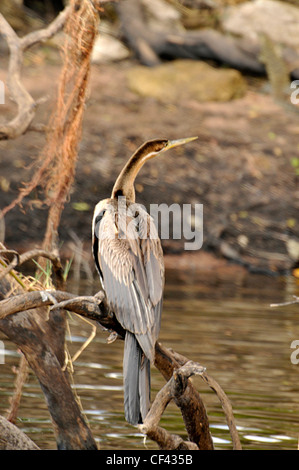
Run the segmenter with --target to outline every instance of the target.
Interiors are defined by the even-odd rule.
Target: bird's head
[[[138,151],[143,150],[144,156],[146,160],[155,156],[161,153],[178,146],[183,145],[197,139],[199,137],[191,137],[185,138],[175,140],[159,139],[149,141],[142,145]]]
[[[151,140],[146,142],[134,153],[125,166],[117,179],[112,191],[112,198],[118,197],[120,195],[127,197],[127,199],[133,202],[135,201],[134,181],[139,171],[146,161],[168,150],[195,140],[198,137],[190,137],[175,140],[159,139]]]

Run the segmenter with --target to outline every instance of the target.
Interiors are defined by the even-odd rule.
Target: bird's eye
[[[115,194],[114,193],[115,198],[123,197],[124,196],[123,192],[124,191],[120,189],[118,190],[117,190]]]

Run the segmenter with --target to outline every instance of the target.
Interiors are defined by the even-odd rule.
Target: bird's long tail
[[[130,424],[134,425],[142,423],[150,407],[150,363],[149,359],[145,357],[134,335],[127,330],[125,340],[123,365],[124,383],[124,400],[125,418]]]

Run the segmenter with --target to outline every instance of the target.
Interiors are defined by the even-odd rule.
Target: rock
[[[228,7],[223,14],[221,21],[221,25],[224,31],[233,34],[255,41],[259,43],[259,36],[264,33],[274,42],[282,44],[291,48],[299,48],[299,8],[285,2],[270,0],[255,0],[246,2],[236,6]]]
[[[130,51],[119,41],[113,37],[109,35],[104,33],[100,33],[98,37],[96,38],[91,57],[92,63],[104,63],[122,60],[128,58],[130,55]]]
[[[246,90],[246,82],[240,73],[236,70],[215,68],[204,62],[187,60],[176,60],[151,68],[140,66],[133,67],[127,72],[128,84],[130,89],[139,95],[145,97],[152,97],[164,103],[174,103],[186,99],[192,99],[203,102],[210,101],[226,101],[243,96]]]

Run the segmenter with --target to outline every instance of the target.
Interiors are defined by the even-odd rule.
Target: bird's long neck
[[[141,168],[148,159],[153,158],[156,154],[152,147],[152,142],[146,142],[135,152],[124,167],[118,177],[115,183],[113,188],[111,197],[116,198],[119,196],[124,196],[128,200],[135,203],[135,194],[134,183],[137,175]]]

